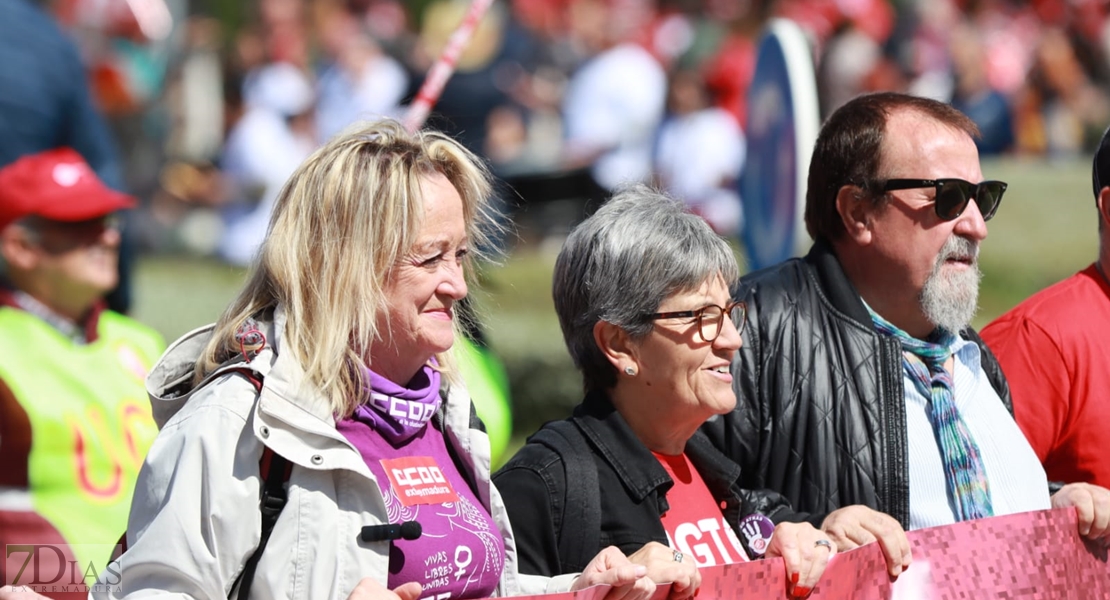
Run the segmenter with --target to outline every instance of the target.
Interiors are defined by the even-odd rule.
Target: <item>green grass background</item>
[[[985,178],[1006,180],[1010,186],[997,216],[989,224],[989,237],[982,247],[981,260],[984,277],[976,325],[981,327],[1034,292],[1066,277],[1092,263],[1097,253],[1097,220],[1090,182],[1089,160],[1055,161],[1006,159],[983,162]],[[550,297],[550,278],[559,240],[538,243],[529,231],[520,230],[516,246],[499,266],[484,269],[472,293],[486,323],[491,344],[505,362],[513,392],[515,434],[525,436],[546,420],[563,417],[580,398],[580,381],[566,354]],[[169,341],[198,326],[215,320],[242,283],[243,271],[213,261],[169,256],[151,256],[141,259],[136,276],[134,316],[158,329]]]

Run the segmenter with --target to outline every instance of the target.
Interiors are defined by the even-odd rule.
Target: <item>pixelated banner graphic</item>
[[[875,544],[836,555],[810,598],[816,600],[962,600],[987,597],[1030,600],[1110,598],[1110,569],[1105,548],[1085,542],[1078,534],[1077,520],[1073,508],[1017,514],[909,532],[914,564],[896,581],[890,581],[880,549]],[[781,559],[769,559],[748,563],[700,568],[703,581],[697,600],[765,598],[786,598],[785,570]],[[545,600],[601,600],[608,589],[600,586],[577,592],[533,597]],[[654,600],[665,600],[666,589],[659,589]]]

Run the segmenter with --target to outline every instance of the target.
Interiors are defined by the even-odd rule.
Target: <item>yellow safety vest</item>
[[[495,470],[508,458],[505,453],[510,443],[512,430],[512,410],[508,378],[505,369],[497,357],[489,349],[479,346],[462,334],[456,338],[453,350],[458,360],[461,374],[478,416],[483,422],[490,440],[492,465]]]
[[[137,473],[157,432],[143,383],[146,375],[165,347],[161,337],[153,330],[117,313],[106,311],[99,316],[97,340],[87,345],[76,344],[34,314],[5,306],[0,309],[0,376],[26,415],[31,430],[29,454],[25,457],[5,456],[0,442],[0,462],[13,468],[12,461],[26,458],[30,508],[55,528],[70,547],[82,570],[91,564],[98,569],[107,564],[113,546],[125,530]]]

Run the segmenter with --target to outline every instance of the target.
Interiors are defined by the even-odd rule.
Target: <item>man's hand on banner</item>
[[[909,541],[900,524],[893,517],[862,505],[855,505],[842,508],[832,512],[824,520],[821,527],[837,545],[840,551],[845,551],[877,541],[880,545],[887,563],[888,571],[891,576],[897,577],[911,564],[912,558]]]
[[[1110,536],[1110,491],[1105,488],[1085,483],[1075,483],[1066,485],[1053,495],[1051,499],[1053,508],[1062,508],[1075,507],[1077,514],[1080,534],[1090,539],[1107,541]]]

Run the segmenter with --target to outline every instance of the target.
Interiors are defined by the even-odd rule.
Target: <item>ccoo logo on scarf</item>
[[[420,401],[413,401],[378,393],[371,393],[371,402],[373,406],[383,413],[396,419],[406,426],[411,427],[420,427],[430,420],[437,408],[438,404],[431,404]]]

